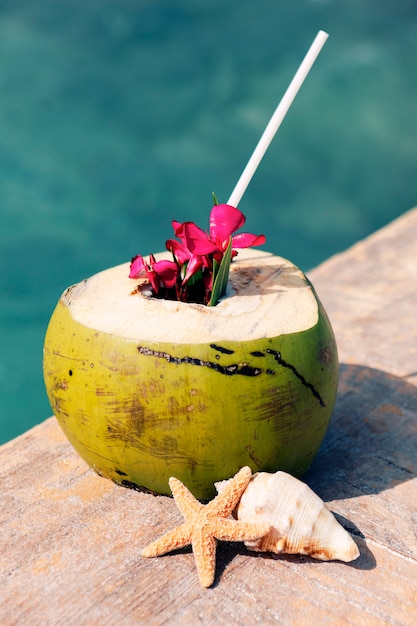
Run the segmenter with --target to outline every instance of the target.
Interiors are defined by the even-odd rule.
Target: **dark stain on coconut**
[[[149,489],[143,486],[138,485],[132,481],[131,481],[125,479],[121,480],[119,484],[130,489],[143,493],[145,493],[150,494],[155,496],[159,495],[161,495],[156,492]]]
[[[281,357],[281,353],[275,350],[271,349],[267,349],[267,353],[273,355],[277,363],[283,367],[290,369],[293,373],[300,381],[300,382],[310,390],[315,398],[319,401],[321,408],[326,406],[322,398],[319,393],[312,384],[308,382],[300,372],[296,369],[294,365],[290,364]]]
[[[226,366],[213,362],[194,357],[187,356],[183,357],[175,357],[165,352],[153,350],[142,346],[138,346],[137,349],[141,355],[150,356],[163,359],[170,363],[174,363],[178,365],[182,364],[186,364],[209,368],[221,374],[229,376],[234,375],[241,375],[253,377],[259,375],[263,372],[262,368],[253,367],[245,363],[237,364],[233,364]]]
[[[188,356],[182,357],[176,357],[166,352],[153,350],[143,346],[138,346],[137,349],[141,355],[156,357],[178,365],[182,364],[186,364],[209,368],[221,374],[229,376],[234,375],[241,375],[253,377],[260,375],[264,370],[258,367],[254,367],[246,363],[232,364],[227,366],[214,362]],[[289,369],[303,385],[309,389],[313,395],[319,402],[321,407],[326,407],[325,403],[319,393],[312,384],[308,382],[295,366],[283,359],[279,351],[271,349],[267,349],[265,354],[259,351],[254,352],[250,355],[258,357],[272,355],[277,363],[282,367]],[[211,344],[212,348],[218,349],[227,354],[233,354],[233,351]],[[268,375],[275,375],[275,370],[269,369],[265,370]]]
[[[210,348],[211,348],[223,354],[227,354],[230,355],[234,353],[234,351],[225,347],[214,344],[210,344]]]
[[[323,364],[327,365],[327,364],[331,363],[333,357],[331,348],[328,346],[320,350],[320,360]]]

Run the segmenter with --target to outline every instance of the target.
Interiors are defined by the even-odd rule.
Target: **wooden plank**
[[[417,385],[417,331],[416,316],[417,284],[417,207],[345,252],[331,258],[309,275],[328,313],[335,331],[341,362],[367,365],[411,380]]]
[[[182,520],[171,498],[152,496],[119,487],[91,472],[63,436],[54,417],[0,448],[1,503],[0,566],[1,591],[0,623],[5,625],[114,624],[336,624],[417,624],[417,447],[416,326],[417,211],[413,211],[367,240],[325,263],[310,275],[334,325],[342,360],[339,394],[332,422],[318,457],[305,478],[357,540],[362,556],[350,565],[337,562],[324,563],[300,556],[282,557],[249,553],[242,544],[219,544],[215,586],[205,591],[199,585],[191,552],[188,548],[157,559],[143,559],[139,553],[143,546]]]

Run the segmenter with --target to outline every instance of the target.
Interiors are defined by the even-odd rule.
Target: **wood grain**
[[[219,543],[215,586],[209,589],[200,588],[189,548],[153,560],[140,557],[142,547],[182,520],[171,498],[154,496],[119,487],[93,473],[73,451],[53,417],[0,448],[1,501],[0,552],[0,624],[5,625],[224,624],[296,624],[409,625],[417,623],[417,226],[417,210],[413,210],[376,234],[309,273],[334,326],[341,360],[339,393],[332,422],[318,456],[304,479],[329,505],[343,525],[352,533],[362,552],[358,560],[350,564],[316,561],[302,556],[279,557],[248,552],[242,544]]]

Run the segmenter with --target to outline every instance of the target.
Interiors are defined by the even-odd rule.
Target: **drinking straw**
[[[287,112],[311,68],[318,56],[328,37],[328,33],[320,30],[316,36],[286,91],[271,118],[239,179],[228,201],[228,204],[237,207],[246,189]]]

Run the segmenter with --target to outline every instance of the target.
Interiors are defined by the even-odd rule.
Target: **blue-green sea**
[[[51,415],[42,379],[42,345],[47,322],[63,289],[104,268],[130,260],[136,254],[162,250],[171,233],[171,220],[193,220],[205,228],[214,190],[220,202],[226,202],[265,126],[318,30],[331,34],[239,206],[247,217],[246,231],[267,234],[267,250],[285,256],[306,271],[384,225],[417,204],[417,6],[416,0],[177,0],[0,0],[0,443],[15,436]]]

